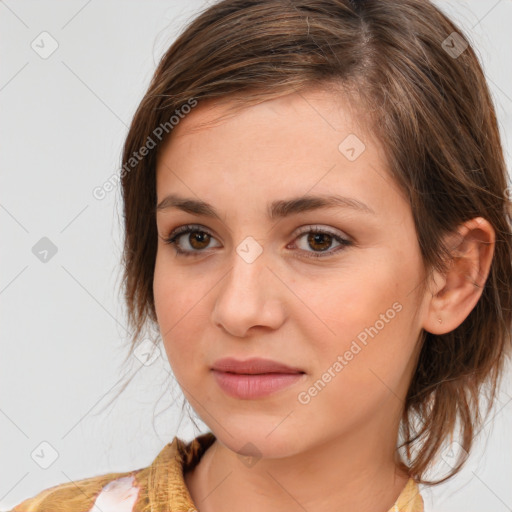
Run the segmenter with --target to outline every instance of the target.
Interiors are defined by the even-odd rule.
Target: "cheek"
[[[170,330],[175,331],[188,316],[193,309],[194,305],[198,302],[201,291],[198,285],[200,285],[200,279],[197,283],[190,279],[179,266],[171,264],[170,257],[163,253],[165,249],[158,251],[155,264],[153,283],[153,290],[156,312],[158,321],[162,334],[169,332]]]
[[[314,366],[315,370],[307,387],[302,390],[311,397],[311,409],[304,409],[310,412],[314,410],[318,419],[326,429],[330,428],[333,419],[321,416],[326,409],[336,411],[344,416],[336,417],[346,423],[362,424],[383,407],[398,407],[404,398],[407,388],[409,363],[414,348],[408,335],[406,315],[410,313],[402,303],[389,302],[387,294],[382,294],[380,302],[373,297],[374,301],[367,304],[368,308],[352,317],[342,318],[345,310],[342,304],[337,323],[331,325],[337,336],[331,336],[328,344],[324,341],[316,344],[315,355],[318,359]],[[382,312],[384,320],[378,316]],[[389,308],[394,303],[398,306]],[[355,310],[352,304],[350,308]]]
[[[302,330],[308,333],[307,338],[315,341],[315,351],[318,358],[316,369],[321,374],[333,366],[340,355],[343,359],[343,369],[336,374],[344,374],[342,380],[351,387],[370,385],[381,376],[392,387],[397,385],[414,349],[414,334],[411,329],[410,318],[414,313],[413,296],[403,283],[409,282],[403,271],[392,265],[375,266],[370,272],[363,264],[364,272],[353,272],[330,282],[328,287],[309,288],[307,304],[311,310],[317,312],[321,322],[312,315],[296,315],[302,319]]]
[[[181,374],[190,374],[190,368],[194,365],[198,365],[203,351],[201,347],[202,333],[208,321],[205,311],[208,290],[212,287],[206,284],[204,279],[191,280],[189,275],[185,276],[183,272],[176,266],[167,265],[157,257],[154,274],[153,289],[157,319],[167,357],[175,375],[181,381]]]
[[[339,273],[329,278],[313,282],[306,279],[301,285],[297,280],[295,284],[297,291],[296,295],[304,297],[303,303],[297,301],[297,310],[293,314],[311,334],[311,339],[319,340],[320,345],[326,349],[341,350],[348,349],[351,340],[358,338],[363,344],[366,339],[370,339],[369,329],[376,324],[379,334],[395,329],[397,324],[398,310],[402,309],[403,297],[396,279],[391,278],[397,273],[391,268],[377,268],[368,270],[368,266],[361,264],[362,271],[351,267],[352,271]]]
[[[184,342],[183,330],[185,325],[191,325],[189,321],[188,316],[192,307],[190,303],[194,301],[193,293],[187,293],[186,285],[179,273],[168,268],[160,262],[157,256],[153,284],[153,288],[156,316],[166,352],[171,363],[182,352],[183,348],[187,346]]]

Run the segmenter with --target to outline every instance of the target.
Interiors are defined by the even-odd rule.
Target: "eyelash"
[[[168,237],[163,239],[164,243],[173,245],[176,252],[179,256],[194,257],[198,256],[206,252],[205,250],[199,251],[184,251],[179,248],[177,241],[181,236],[195,232],[205,233],[212,237],[214,236],[207,230],[197,225],[185,225],[174,230]],[[331,256],[347,247],[353,246],[353,242],[328,231],[315,227],[312,228],[306,228],[297,234],[297,238],[305,234],[313,233],[324,234],[328,235],[341,244],[336,250],[327,252],[315,253],[316,252],[302,251],[308,253],[307,258],[319,258]]]

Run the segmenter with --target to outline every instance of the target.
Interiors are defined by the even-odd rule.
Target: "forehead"
[[[278,97],[267,99],[262,98],[258,103],[243,103],[243,97],[233,95],[219,98],[208,98],[199,100],[197,106],[192,109],[190,113],[182,117],[162,145],[164,147],[174,140],[200,132],[209,131],[226,123],[231,126],[235,123],[250,119],[251,125],[260,121],[266,124],[265,129],[269,129],[268,121],[273,118],[274,122],[293,120],[299,117],[306,121],[303,128],[310,126],[309,135],[313,134],[315,127],[320,121],[333,130],[337,130],[338,126],[332,124],[336,117],[352,127],[353,131],[366,138],[373,136],[372,131],[372,119],[364,107],[362,99],[356,94],[348,91],[339,91],[317,86],[306,88],[301,91],[285,93]],[[294,128],[291,124],[287,128]]]
[[[321,89],[298,93],[292,93],[235,111],[229,110],[232,105],[225,100],[221,103],[210,100],[200,103],[173,128],[172,133],[160,150],[157,167],[157,193],[160,201],[164,194],[178,191],[190,196],[190,187],[194,194],[219,199],[223,189],[243,197],[243,191],[251,192],[251,200],[270,200],[269,194],[282,197],[309,193],[325,194],[331,192],[355,196],[366,203],[373,203],[376,210],[388,207],[382,194],[388,192],[388,199],[394,200],[390,192],[395,187],[394,195],[399,193],[387,172],[387,161],[383,147],[370,131],[367,115],[348,98]]]
[[[177,124],[159,149],[159,161],[171,154],[176,162],[186,155],[188,163],[193,158],[208,157],[210,161],[221,154],[224,161],[242,156],[246,160],[256,160],[270,158],[277,164],[281,155],[293,160],[323,157],[333,160],[343,155],[352,163],[362,151],[373,153],[378,150],[377,159],[385,158],[380,142],[372,135],[370,118],[353,97],[319,88],[290,93],[255,104],[243,105],[228,97],[202,100]],[[238,150],[243,146],[243,156]],[[286,153],[293,148],[293,154]]]

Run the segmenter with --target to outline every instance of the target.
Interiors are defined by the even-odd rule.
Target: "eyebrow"
[[[284,200],[276,200],[269,204],[267,210],[268,217],[272,220],[287,217],[295,214],[317,210],[338,207],[351,209],[365,213],[375,215],[375,211],[364,203],[354,198],[345,197],[338,195],[308,195]],[[169,194],[156,207],[156,211],[164,211],[171,208],[176,208],[188,213],[200,216],[215,218],[222,221],[221,217],[215,208],[210,204],[206,202],[192,198],[181,197],[175,194]]]

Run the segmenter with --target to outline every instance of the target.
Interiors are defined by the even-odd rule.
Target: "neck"
[[[201,512],[218,512],[227,508],[247,512],[266,511],[295,512],[300,509],[307,510],[377,512],[388,512],[407,483],[408,475],[398,470],[395,458],[396,433],[380,438],[363,426],[351,435],[325,440],[320,444],[292,456],[272,459],[263,458],[250,465],[237,454],[216,440],[203,456],[194,470],[185,474],[185,481],[195,504]]]

